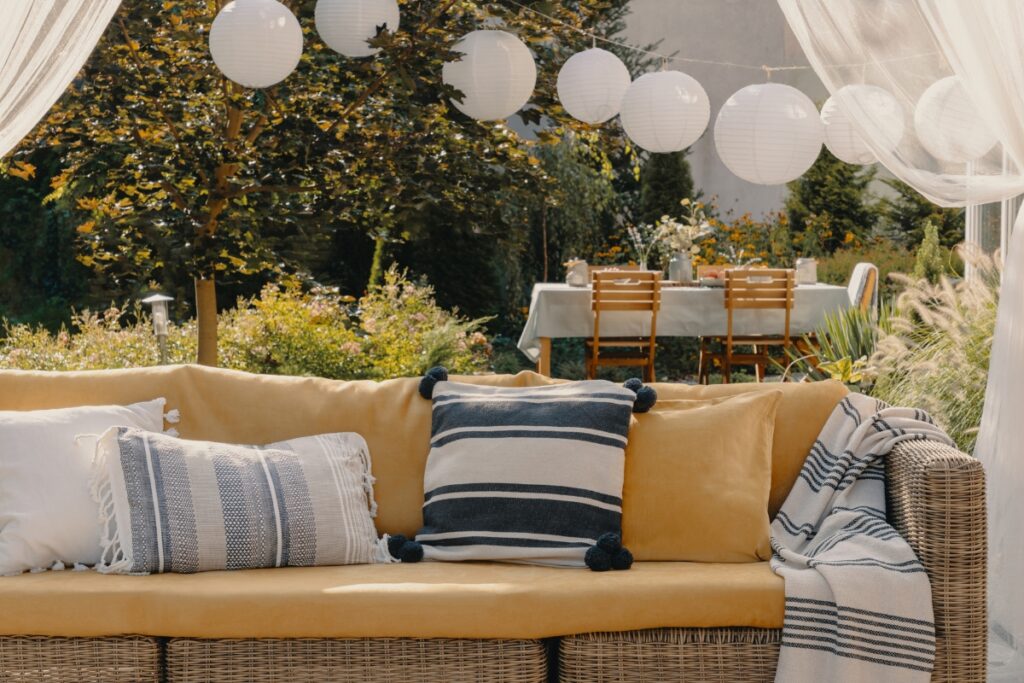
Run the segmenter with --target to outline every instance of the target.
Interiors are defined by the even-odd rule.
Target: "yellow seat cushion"
[[[622,521],[623,541],[638,561],[750,562],[769,559],[771,554],[768,509],[771,474],[771,446],[780,391],[746,393],[710,400],[660,400],[651,412],[635,416],[626,450]]]
[[[747,383],[712,385],[693,385],[662,383],[654,384],[660,401],[668,399],[711,399],[761,391],[781,391],[782,395],[776,414],[776,423],[773,436],[771,489],[769,499],[769,516],[774,518],[796,481],[805,460],[826,421],[835,407],[850,392],[845,385],[834,380],[820,382],[800,383]]]
[[[582,570],[485,563],[424,563],[408,565],[372,565],[214,572],[190,575],[115,576],[86,572],[51,572],[0,578],[0,635],[94,637],[130,634],[171,637],[222,638],[351,638],[375,637],[538,638],[598,631],[621,631],[662,627],[781,627],[784,613],[783,581],[765,564],[636,563],[630,571],[598,573]]]

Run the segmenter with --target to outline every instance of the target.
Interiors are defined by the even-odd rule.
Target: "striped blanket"
[[[884,458],[897,443],[907,440],[929,440],[952,443],[924,411],[893,407],[859,394],[851,394],[834,409],[806,461],[795,486],[772,524],[773,570],[785,579],[786,606],[781,653],[775,681],[885,681],[889,683],[929,681],[934,659],[935,641],[931,593],[928,575],[910,547],[886,520]]]

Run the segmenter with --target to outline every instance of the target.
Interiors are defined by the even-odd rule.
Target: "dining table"
[[[594,316],[591,305],[592,290],[590,286],[572,286],[562,283],[537,283],[533,287],[528,317],[517,346],[526,357],[537,364],[539,374],[551,376],[551,340],[557,338],[584,338],[593,336]],[[723,336],[727,333],[727,312],[725,307],[724,288],[713,286],[663,286],[661,290],[661,304],[656,323],[658,337],[700,337]],[[796,336],[813,332],[822,326],[827,316],[852,306],[846,287],[818,283],[796,285],[790,324],[790,336]],[[781,335],[784,331],[784,311],[776,309],[744,309],[734,311],[734,334],[739,336],[764,335]],[[650,334],[651,312],[615,311],[601,313],[601,336],[616,337],[644,337]]]

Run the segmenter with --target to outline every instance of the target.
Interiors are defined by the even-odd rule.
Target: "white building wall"
[[[662,40],[658,51],[665,54],[676,52],[682,57],[755,65],[808,65],[775,0],[632,0],[625,38],[633,45],[644,45]],[[764,81],[763,71],[705,64],[674,62],[668,67],[689,73],[703,85],[711,101],[711,124],[707,132],[691,149],[690,162],[696,186],[704,191],[706,198],[716,197],[722,211],[749,212],[756,216],[782,208],[785,186],[762,186],[749,183],[733,176],[720,161],[714,147],[712,130],[717,112],[728,97],[743,86]],[[792,85],[805,93],[820,106],[829,93],[811,69],[773,73],[772,81]]]

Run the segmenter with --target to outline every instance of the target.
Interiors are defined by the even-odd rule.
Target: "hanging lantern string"
[[[660,59],[663,67],[671,62],[690,63],[738,68],[765,72],[769,80],[772,72],[812,70],[809,65],[794,65],[776,66],[745,64],[732,62],[683,57],[676,55],[669,55],[603,37],[593,32],[568,23],[555,17],[525,5],[515,0],[504,0],[509,4],[535,15],[542,17],[590,38],[594,46],[600,42],[636,53],[643,54]]]

